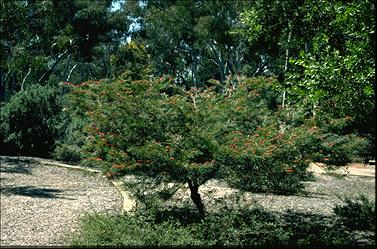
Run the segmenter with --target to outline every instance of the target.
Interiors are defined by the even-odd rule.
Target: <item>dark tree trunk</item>
[[[199,214],[201,218],[205,217],[205,213],[206,213],[204,204],[203,203],[200,195],[198,191],[199,185],[192,182],[193,181],[188,181],[189,186],[191,194],[191,196],[190,194],[192,200],[196,206],[198,210]]]

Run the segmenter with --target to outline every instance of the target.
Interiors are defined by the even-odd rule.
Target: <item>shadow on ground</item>
[[[64,190],[49,188],[40,188],[32,186],[22,186],[18,187],[10,186],[5,186],[0,189],[1,194],[10,195],[15,195],[26,196],[36,198],[48,198],[53,199],[51,198],[67,199],[69,199],[61,196],[60,195],[63,191]]]
[[[0,172],[7,173],[12,173],[27,174],[31,174],[32,163],[36,163],[32,160],[28,159],[21,159],[5,158],[1,158],[0,163]]]

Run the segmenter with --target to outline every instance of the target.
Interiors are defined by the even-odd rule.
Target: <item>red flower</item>
[[[117,169],[121,169],[125,168],[125,166],[120,164],[113,164],[112,167]]]

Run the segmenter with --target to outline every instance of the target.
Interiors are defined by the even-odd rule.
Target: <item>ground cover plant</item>
[[[325,216],[288,211],[281,214],[269,212],[259,207],[248,207],[244,204],[237,207],[222,206],[210,213],[203,219],[199,219],[194,211],[188,207],[175,208],[167,210],[159,209],[142,209],[133,214],[116,216],[98,214],[88,215],[82,219],[82,227],[69,239],[72,246],[147,246],[172,246],[193,247],[197,246],[212,247],[250,247],[261,248],[282,247],[286,248],[325,247],[374,247],[374,238],[369,235],[367,244],[360,240],[354,235],[355,229],[343,225],[342,220],[343,214],[336,212],[331,216]],[[349,204],[345,204],[344,209],[352,208]],[[367,227],[366,231],[373,231],[373,227]],[[368,209],[368,204],[363,203],[363,206]],[[367,216],[361,219],[368,221]]]

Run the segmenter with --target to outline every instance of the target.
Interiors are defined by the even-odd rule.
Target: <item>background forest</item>
[[[200,218],[207,215],[197,188],[212,178],[224,178],[231,186],[249,191],[294,194],[302,189],[302,181],[310,178],[306,170],[310,162],[321,162],[331,165],[344,165],[350,162],[367,162],[375,157],[375,130],[376,126],[375,105],[375,8],[372,0],[329,1],[256,0],[252,1],[143,0],[137,1],[95,0],[91,1],[59,0],[31,1],[1,1],[0,20],[0,93],[1,109],[0,132],[1,154],[45,157],[99,168],[111,179],[131,172],[146,175],[157,181],[187,183]]]

